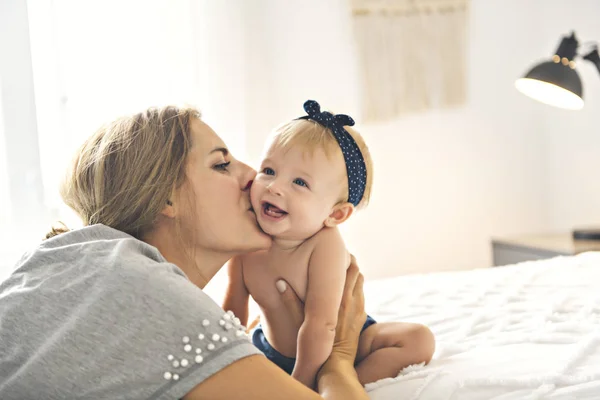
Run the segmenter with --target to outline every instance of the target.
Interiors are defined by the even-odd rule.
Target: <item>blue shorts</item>
[[[290,375],[292,374],[295,364],[295,358],[290,358],[283,355],[273,348],[268,342],[260,325],[254,330],[252,337],[252,342],[259,350],[263,352],[268,359],[277,365]],[[361,333],[370,326],[376,323],[376,321],[372,317],[368,316],[361,330]]]

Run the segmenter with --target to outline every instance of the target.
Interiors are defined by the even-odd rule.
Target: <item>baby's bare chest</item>
[[[275,254],[267,252],[252,255],[244,259],[243,267],[244,281],[248,290],[256,302],[263,308],[274,308],[279,307],[281,301],[280,296],[276,289],[275,282],[281,279],[285,280],[294,290],[302,301],[305,301],[308,279],[308,266],[310,258],[311,249],[299,249],[299,251],[291,254]]]

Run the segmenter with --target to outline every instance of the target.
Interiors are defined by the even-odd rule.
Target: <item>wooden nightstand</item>
[[[564,234],[546,234],[517,236],[508,238],[492,238],[493,262],[493,266],[498,266],[533,260],[549,258],[561,255],[573,255],[588,251],[600,251],[600,241],[584,240],[574,240],[569,232]]]

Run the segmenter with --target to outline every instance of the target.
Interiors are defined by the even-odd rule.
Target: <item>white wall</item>
[[[543,1],[505,1],[473,0],[469,18],[470,28],[468,51],[469,101],[464,107],[404,117],[384,124],[358,126],[371,148],[375,164],[375,186],[371,205],[344,227],[345,238],[352,252],[356,254],[367,277],[383,277],[403,273],[488,266],[491,262],[490,236],[547,230],[549,225],[544,176],[546,167],[545,136],[539,127],[540,108],[514,90],[514,80],[526,70],[534,55],[544,56],[544,34],[538,30],[539,20],[536,16]],[[248,143],[262,143],[271,127],[283,120],[301,115],[303,100],[313,98],[335,111],[355,115],[360,124],[357,75],[350,16],[345,0],[309,0],[295,6],[288,2],[262,0],[265,36],[269,44],[257,44],[261,58],[269,60],[269,67],[254,80],[268,82],[269,100],[256,109]],[[257,148],[250,148],[250,156],[257,160],[260,154]]]
[[[574,228],[588,226],[600,227],[600,180],[597,176],[600,169],[600,75],[595,67],[589,62],[579,61],[577,68],[583,83],[585,106],[581,111],[571,112],[540,106],[542,129],[547,146],[548,156],[546,176],[546,201],[549,205],[551,228],[557,231],[569,231]],[[557,46],[560,35],[574,29],[581,43],[592,41],[600,44],[600,2],[596,0],[579,0],[575,2],[566,0],[556,0],[548,2],[539,19],[544,21],[543,28],[544,38],[540,45],[540,55],[553,51]]]

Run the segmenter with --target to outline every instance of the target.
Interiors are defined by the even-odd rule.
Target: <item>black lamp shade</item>
[[[583,90],[581,80],[576,70],[562,64],[550,61],[539,64],[529,71],[524,78],[518,79],[515,84],[518,90],[524,94],[541,102],[554,106],[566,109],[575,110],[580,110],[583,106]]]
[[[576,70],[562,64],[550,61],[539,64],[526,74],[525,79],[533,79],[549,83],[558,86],[571,92],[583,99],[583,90],[581,80]]]
[[[583,92],[582,83],[578,73],[575,69],[575,64],[573,60],[576,55],[578,43],[573,33],[570,37],[563,38],[552,60],[538,64],[527,73],[524,78],[518,79],[515,83],[516,88],[524,94],[534,99],[547,104],[565,109],[576,110],[583,108]]]

